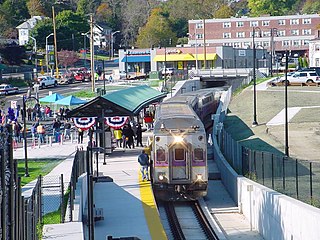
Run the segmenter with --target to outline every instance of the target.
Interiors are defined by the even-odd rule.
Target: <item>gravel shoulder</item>
[[[234,96],[229,106],[229,113],[224,123],[226,129],[236,140],[241,142],[244,146],[261,151],[268,151],[280,154],[284,154],[284,150],[285,128],[284,124],[278,125],[267,125],[268,122],[284,109],[285,103],[285,94],[284,87],[274,86],[276,87],[269,87],[265,90],[257,91],[257,116],[258,126],[252,128],[253,114],[253,91],[251,85],[240,93]],[[304,86],[302,87],[288,86],[288,108],[295,107],[301,108],[295,116],[289,121],[288,127],[289,131],[289,152],[291,157],[306,160],[320,161],[319,147],[320,141],[320,88],[315,86]]]

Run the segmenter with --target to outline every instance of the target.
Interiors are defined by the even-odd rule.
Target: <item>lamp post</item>
[[[114,46],[113,48],[114,42],[114,36],[116,33],[120,33],[120,31],[116,31],[112,33],[111,36],[111,47],[110,51],[111,49],[110,55],[113,60],[114,57]]]
[[[254,90],[253,88],[254,93],[253,106],[253,121],[252,125],[253,127],[258,125],[257,118],[256,107],[257,109],[256,102],[256,68],[256,55],[255,40],[255,33],[257,29],[261,35],[261,29],[258,27],[253,27],[252,37],[253,45],[253,84]]]
[[[274,39],[274,34],[275,32],[277,37],[277,35],[278,29],[276,28],[271,28],[270,37],[271,35],[270,48],[271,57],[270,72],[272,78],[273,74],[273,70],[274,56],[275,52]]]
[[[48,72],[48,67],[49,63],[48,65],[49,60],[48,55],[48,39],[49,37],[54,35],[54,33],[50,33],[47,37],[46,35],[46,60],[47,74]]]
[[[35,70],[36,68],[35,72],[37,77],[37,43],[35,38],[31,36],[29,37],[34,41],[34,45],[35,57]]]
[[[289,53],[287,49],[286,54],[285,72],[285,154],[288,158],[289,157],[289,153],[288,136],[288,108],[287,93],[288,79],[287,81],[288,64],[288,57]]]
[[[128,76],[127,72],[128,70],[127,59],[128,51],[127,53],[128,50],[126,46],[124,50],[125,56],[125,70],[126,78],[127,80]]]
[[[38,104],[38,102],[39,102],[37,98],[33,97],[30,96],[30,97],[23,96],[22,100],[23,104],[23,124],[24,126],[23,131],[24,145],[25,163],[25,177],[29,177],[28,163],[27,148],[27,142],[26,119],[26,102],[27,100],[32,98],[36,100]]]

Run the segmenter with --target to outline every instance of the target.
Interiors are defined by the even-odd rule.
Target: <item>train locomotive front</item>
[[[186,200],[195,200],[207,194],[208,179],[207,156],[207,145],[205,127],[195,112],[188,104],[172,102],[163,103],[158,107],[156,115],[156,121],[154,125],[152,150],[153,168],[152,175],[154,192],[157,197],[163,200],[169,201]]]

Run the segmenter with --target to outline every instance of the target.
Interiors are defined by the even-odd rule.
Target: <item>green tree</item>
[[[299,1],[297,0],[284,0],[280,1],[268,0],[258,0],[260,1],[252,0],[248,0],[248,6],[250,10],[250,15],[253,16],[259,16],[265,14],[269,14],[272,16],[279,16],[291,13],[291,11],[294,11],[297,5],[295,4]]]
[[[25,48],[14,43],[10,44],[0,45],[0,55],[2,56],[2,60],[5,64],[12,65],[21,65],[23,62],[23,60],[22,60],[25,56]]]
[[[83,37],[81,34],[89,31],[89,24],[86,18],[82,15],[78,13],[75,13],[69,10],[65,10],[57,14],[56,19],[56,26],[57,38],[58,52],[62,49],[67,50],[77,50],[83,46]],[[45,19],[45,20],[38,22],[36,26],[31,30],[31,35],[37,39],[37,43],[40,48],[45,48],[45,42],[46,38],[49,34],[53,33],[53,26],[52,19]],[[48,38],[48,43],[53,46],[53,37]]]
[[[0,13],[3,14],[9,27],[15,27],[27,19],[30,18],[26,4],[25,0],[6,0],[1,4],[0,9]]]
[[[170,45],[167,43],[163,43],[164,39],[172,39],[172,44],[174,45],[176,43],[177,39],[176,35],[171,29],[168,20],[160,14],[160,9],[154,9],[151,14],[146,25],[141,29],[137,38],[137,42],[136,45],[141,48],[148,48],[152,46],[153,45],[159,45],[157,44],[166,45]]]

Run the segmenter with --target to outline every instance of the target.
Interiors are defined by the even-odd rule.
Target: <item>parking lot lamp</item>
[[[120,31],[116,31],[112,33],[111,36],[111,50],[110,48],[111,52],[110,50],[110,55],[113,60],[114,56],[114,36],[116,33],[120,33]]]
[[[278,29],[276,28],[271,28],[271,32],[270,33],[271,37],[271,41],[270,50],[271,57],[270,72],[272,78],[273,75],[273,64],[275,61],[275,46],[274,37],[277,36],[278,36]]]
[[[35,59],[35,70],[36,68],[35,72],[37,77],[37,43],[35,38],[31,36],[29,37],[33,40],[34,44]]]
[[[84,50],[83,54],[84,64],[85,69],[86,67],[86,52],[87,54],[86,45],[86,39],[88,36],[89,32],[85,33],[81,33],[81,35],[85,38],[83,39],[84,41]]]
[[[252,30],[252,35],[253,53],[253,90],[254,94],[253,103],[253,121],[252,125],[253,127],[258,125],[257,118],[256,107],[257,109],[256,102],[256,54],[255,39],[255,35],[256,31],[258,31],[260,36],[261,34],[261,29],[258,27],[253,27]]]
[[[47,74],[49,69],[48,68],[49,64],[48,49],[48,39],[49,37],[54,35],[54,33],[50,33],[47,37],[46,35],[46,43],[45,41],[46,45],[45,43],[46,51],[46,62]]]
[[[289,53],[287,49],[286,54],[285,72],[285,154],[288,158],[289,156],[289,151],[288,134],[288,103],[287,90],[288,82],[287,78],[288,66],[288,58]]]

